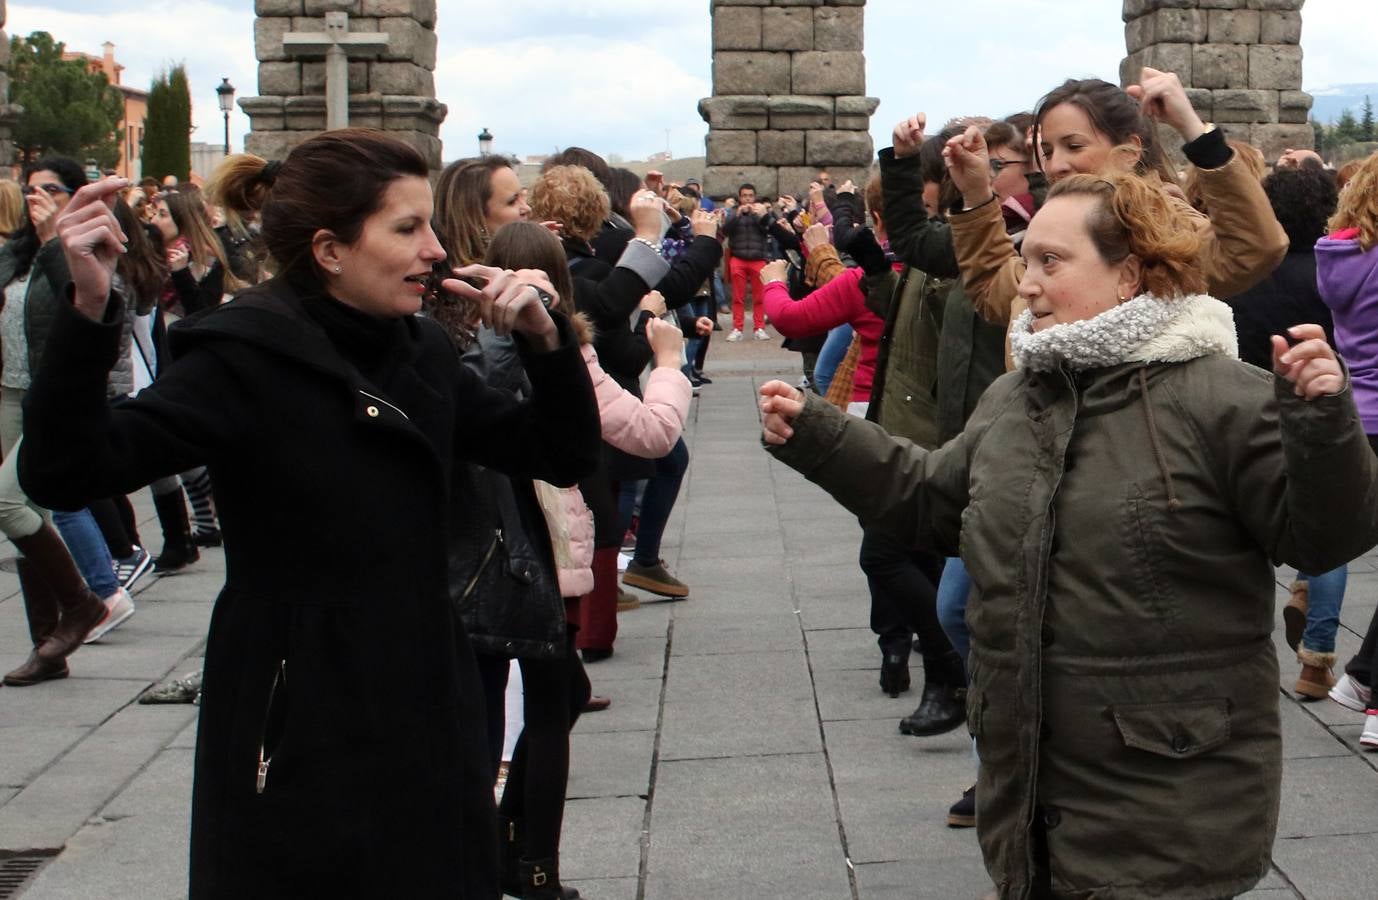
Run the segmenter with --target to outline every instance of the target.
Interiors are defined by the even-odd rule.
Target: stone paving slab
[[[587,669],[595,690],[613,697],[610,711],[583,716],[575,730],[562,866],[567,881],[592,900],[667,900],[717,898],[856,900],[982,898],[990,889],[972,831],[945,826],[946,808],[974,778],[970,742],[962,729],[936,738],[902,737],[895,726],[917,703],[922,671],[915,661],[914,688],[894,700],[879,693],[865,579],[855,564],[860,532],[855,520],[812,485],[768,459],[759,446],[754,388],[769,377],[797,380],[797,357],[755,342],[719,344],[686,433],[693,460],[663,546],[671,568],[692,587],[689,601],[665,602],[641,593],[643,607],[620,615],[616,655]],[[27,900],[82,898],[176,898],[184,896],[195,707],[139,707],[132,702],[149,683],[197,669],[212,600],[225,570],[218,550],[186,574],[142,582],[138,614],[105,643],[79,651],[69,680],[26,690],[0,689],[0,850],[32,845],[65,847],[22,895]],[[1288,692],[1298,668],[1282,641],[1278,623],[1285,764],[1283,804],[1273,872],[1248,897],[1264,900],[1369,898],[1378,882],[1378,756],[1361,753],[1356,742],[1365,717],[1326,701],[1301,704]],[[1353,566],[1338,644],[1342,661],[1355,651],[1378,599],[1378,555],[1369,555]],[[28,650],[15,577],[0,570],[0,664],[16,665]],[[146,498],[135,501],[145,533],[156,534]],[[1279,569],[1278,604],[1285,602],[1291,572]]]

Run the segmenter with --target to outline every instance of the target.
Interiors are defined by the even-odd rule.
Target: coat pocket
[[[1115,706],[1113,710],[1113,717],[1126,746],[1169,758],[1186,759],[1198,756],[1226,743],[1231,736],[1230,703],[1225,697],[1189,702]]]

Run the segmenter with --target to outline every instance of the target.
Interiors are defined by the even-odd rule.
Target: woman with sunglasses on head
[[[114,409],[104,402],[103,383],[124,301],[110,287],[123,236],[105,201],[124,185],[116,178],[81,190],[59,224],[73,284],[72,301],[59,307],[52,340],[67,364],[43,366],[27,407],[30,443],[21,453],[22,482],[49,503],[71,505],[135,488],[157,477],[206,463],[220,492],[228,577],[214,609],[207,641],[191,820],[190,898],[295,898],[320,895],[496,898],[496,827],[482,697],[471,647],[450,603],[445,541],[450,474],[465,461],[569,486],[594,467],[599,426],[592,389],[567,320],[544,310],[539,294],[552,288],[540,272],[502,272],[482,289],[447,279],[445,289],[478,302],[482,319],[500,333],[515,333],[534,391],[526,402],[490,388],[462,367],[452,344],[436,324],[416,315],[443,250],[433,234],[429,165],[416,149],[378,131],[345,128],[312,137],[277,164],[246,154],[227,159],[222,189],[227,206],[261,214],[263,240],[280,274],[170,331],[172,361],[152,386]],[[301,527],[303,509],[313,514],[312,528]]]
[[[1222,131],[1201,121],[1175,74],[1144,67],[1139,83],[1126,90],[1097,79],[1069,80],[1043,97],[1036,108],[1032,150],[1051,184],[1074,174],[1109,175],[1128,172],[1150,179],[1188,213],[1187,220],[1200,236],[1201,269],[1214,296],[1231,297],[1262,281],[1281,261],[1289,245],[1257,178],[1230,148]],[[1023,309],[1016,290],[1025,267],[1007,233],[990,181],[989,153],[980,131],[971,129],[949,141],[945,152],[954,182],[962,193],[963,209],[950,217],[953,238],[967,292],[979,313],[989,321],[1005,325]],[[1182,196],[1175,174],[1157,140],[1156,121],[1172,126],[1184,140],[1183,152],[1198,171],[1198,182],[1209,216],[1194,211]]]
[[[0,356],[4,357],[0,380],[0,448],[5,460],[0,466],[0,529],[21,552],[18,572],[33,650],[25,662],[4,676],[4,684],[17,687],[68,677],[67,659],[83,642],[98,638],[134,613],[133,602],[116,580],[108,548],[85,503],[72,512],[49,513],[25,495],[17,480],[17,448],[21,442],[24,420],[22,405],[45,349],[69,278],[57,231],[57,217],[68,205],[75,190],[86,184],[85,172],[74,160],[53,156],[32,165],[25,175],[26,221],[21,231],[0,250],[0,285],[4,285],[0,318]],[[119,338],[127,343],[127,328]]]

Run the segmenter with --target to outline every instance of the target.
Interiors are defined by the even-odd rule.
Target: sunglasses
[[[25,196],[32,194],[37,190],[41,190],[53,197],[64,194],[74,194],[73,190],[61,184],[55,183],[46,183],[35,186],[25,186],[24,191]]]

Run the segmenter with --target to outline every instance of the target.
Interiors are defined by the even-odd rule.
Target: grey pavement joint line
[[[1292,697],[1290,693],[1280,686],[1283,701],[1292,703],[1313,720],[1334,740],[1344,748],[1347,754],[1356,757],[1366,765],[1378,771],[1378,761],[1375,761],[1374,755],[1361,752],[1354,746],[1349,744],[1329,726],[1322,722],[1316,714],[1311,709],[1312,704],[1298,701]]]
[[[657,719],[651,759],[640,840],[640,855],[637,880],[636,900],[645,900],[648,875],[652,819],[661,751],[661,745],[665,717],[668,682],[668,670],[670,665],[673,642],[674,618],[672,614],[667,626]]]
[[[819,735],[840,846],[847,872],[847,879],[852,900],[860,900],[855,867],[852,861],[836,783],[835,773],[823,720],[809,643],[809,634],[803,623],[799,601],[796,597],[793,604],[796,624],[802,641]],[[771,467],[772,494],[778,469]],[[759,390],[759,386],[753,378],[753,396]],[[792,594],[794,583],[787,569],[786,577],[790,579]]]

